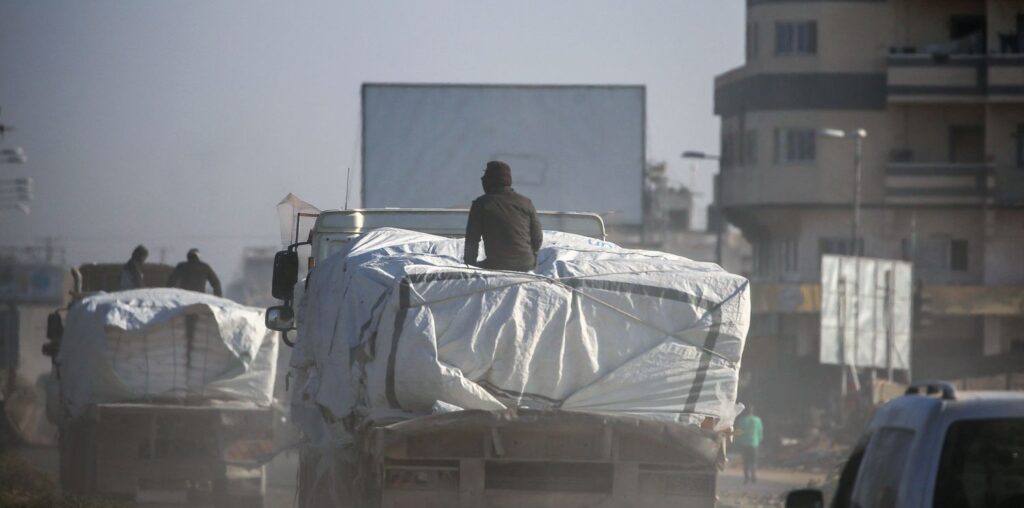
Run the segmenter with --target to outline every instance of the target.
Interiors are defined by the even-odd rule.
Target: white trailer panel
[[[538,209],[602,213],[609,224],[640,224],[642,220],[642,182],[645,163],[645,89],[641,86],[580,86],[365,84],[362,93],[362,207],[465,208],[482,192],[479,180],[487,160],[506,160],[512,166],[515,189],[531,198]]]

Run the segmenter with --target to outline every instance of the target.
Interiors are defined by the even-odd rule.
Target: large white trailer
[[[362,206],[368,208],[467,208],[472,200],[481,193],[479,179],[487,160],[506,160],[513,169],[514,188],[532,199],[538,209],[598,212],[609,225],[639,225],[642,220],[642,190],[645,161],[645,87],[634,86],[395,84],[365,83],[362,90]]]

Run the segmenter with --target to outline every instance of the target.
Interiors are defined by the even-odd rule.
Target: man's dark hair
[[[143,245],[138,245],[133,251],[131,255],[131,259],[137,261],[141,262],[144,258],[148,257],[149,252],[147,248]]]
[[[489,161],[486,166],[482,181],[485,188],[491,188],[510,187],[512,183],[511,169],[509,165],[502,161]]]
[[[187,260],[191,262],[197,262],[200,260],[199,251],[197,248],[191,248],[187,253]]]

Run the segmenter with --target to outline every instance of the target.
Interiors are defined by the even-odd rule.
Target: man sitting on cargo
[[[144,287],[144,281],[143,266],[148,256],[148,249],[142,245],[138,245],[133,251],[129,260],[122,268],[120,283],[120,289],[125,290],[138,289]]]
[[[208,281],[215,296],[222,296],[221,285],[218,277],[210,265],[200,260],[198,248],[191,248],[187,254],[187,261],[178,264],[172,272],[167,282],[167,287],[174,287],[204,293]]]
[[[489,269],[500,270],[531,271],[536,265],[536,255],[542,243],[543,235],[535,207],[528,198],[515,192],[511,187],[512,182],[510,165],[501,161],[489,161],[481,180],[485,195],[479,197],[472,203],[466,228],[464,259],[467,264]],[[482,237],[487,259],[478,262],[479,242]]]

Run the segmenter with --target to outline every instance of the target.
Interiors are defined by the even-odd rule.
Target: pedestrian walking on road
[[[489,161],[481,180],[485,193],[472,203],[467,223],[464,253],[464,260],[469,265],[498,270],[530,271],[536,267],[536,255],[542,244],[543,234],[534,205],[528,198],[512,190],[511,168],[507,163],[500,161]],[[482,237],[487,258],[478,261],[479,243]]]
[[[120,281],[120,290],[138,289],[144,287],[144,278],[142,269],[145,262],[148,257],[148,249],[142,245],[138,245],[133,251],[128,262],[126,262],[122,269]]]
[[[737,434],[734,442],[742,453],[744,474],[744,484],[757,482],[757,474],[759,448],[763,438],[763,422],[754,412],[754,407],[751,403],[746,409],[743,414],[738,420],[736,426]]]
[[[167,286],[205,293],[207,282],[211,287],[215,296],[222,296],[221,282],[210,265],[200,260],[199,249],[193,248],[187,252],[187,261],[179,263],[172,272],[167,282]]]

